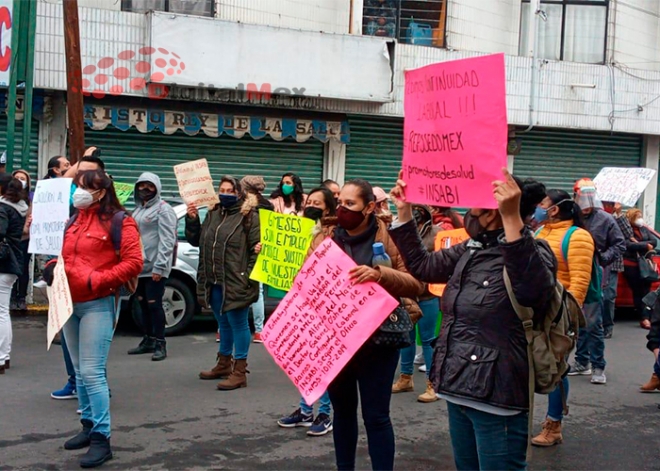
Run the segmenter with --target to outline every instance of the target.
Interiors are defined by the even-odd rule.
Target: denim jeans
[[[18,276],[11,274],[0,274],[0,364],[4,365],[6,360],[10,360],[10,356],[12,343],[13,334],[10,315],[10,300],[12,288]]]
[[[654,373],[659,376],[660,376],[660,356],[659,359],[654,362]]]
[[[618,281],[619,273],[614,271],[609,271],[607,280],[603,287],[603,326],[605,329],[614,325],[615,311],[615,302],[617,294]]]
[[[564,415],[564,403],[568,401],[569,389],[569,382],[568,377],[564,377],[562,381],[563,387],[564,398],[562,398],[562,388],[558,387],[548,395],[548,406],[547,417],[552,420],[562,422]]]
[[[241,308],[223,312],[220,312],[223,302],[223,287],[219,285],[213,285],[211,293],[211,307],[219,327],[221,340],[219,346],[219,354],[229,356],[233,355],[234,359],[247,359],[251,340],[248,317],[248,307]]]
[[[331,403],[329,395],[327,391],[319,398],[319,414],[324,413],[330,416],[331,412]],[[309,406],[301,396],[300,404],[300,408],[303,414],[308,415],[313,414],[313,405]]]
[[[109,438],[111,428],[109,390],[106,375],[107,361],[114,330],[116,307],[114,295],[82,303],[74,303],[73,314],[64,327],[65,336],[68,340],[68,346],[72,361],[75,369],[79,407],[82,411],[81,418],[89,420],[93,423],[92,432],[98,432]]]
[[[428,300],[420,301],[419,306],[422,311],[423,317],[418,321],[417,325],[422,343],[422,348],[426,369],[427,378],[431,369],[431,364],[433,357],[433,348],[431,345],[434,339],[440,310],[439,303],[439,298],[434,298]],[[412,342],[411,346],[401,349],[401,373],[412,375],[414,370],[413,364],[416,351],[416,330],[411,331],[411,338]]]
[[[468,407],[456,405],[448,401],[447,406],[449,418],[449,427],[456,469],[460,471],[467,470],[526,470],[526,455],[528,440],[528,413],[522,413],[512,416],[500,416],[484,412]]]
[[[602,303],[585,304],[583,309],[586,320],[586,328],[580,329],[578,343],[575,358],[578,363],[585,366],[591,362],[592,368],[605,369],[606,363],[604,356],[605,351],[604,332],[602,321]]]
[[[256,333],[262,333],[265,317],[264,292],[263,283],[259,283],[259,297],[257,301],[251,305],[253,314],[253,318],[255,330]]]
[[[167,278],[162,278],[156,282],[150,277],[141,277],[139,280],[136,296],[140,303],[143,334],[162,340],[165,340],[165,327],[166,323],[165,314],[163,306],[163,298],[166,286]]]
[[[63,328],[60,334],[61,344],[65,365],[68,377],[68,382],[75,387],[76,383],[76,374],[66,340],[64,330]]]
[[[392,385],[397,366],[399,355],[398,349],[378,347],[367,342],[353,357],[329,386],[328,390],[334,410],[333,427],[333,435],[337,467],[339,471],[354,470],[358,437],[357,411],[358,407],[358,391],[366,433],[369,453],[373,470],[392,470],[394,465],[395,443],[394,432],[390,418],[390,404]]]

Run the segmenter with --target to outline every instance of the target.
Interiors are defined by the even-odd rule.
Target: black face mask
[[[153,191],[147,188],[143,188],[143,189],[138,190],[138,196],[142,201],[147,202],[154,198],[156,195],[156,191]]]
[[[319,208],[310,206],[310,207],[305,208],[304,211],[303,216],[306,218],[312,219],[312,220],[316,221],[320,220],[323,216],[323,210]]]
[[[473,216],[469,210],[464,217],[464,227],[471,239],[476,240],[480,234],[481,234],[487,231],[481,224],[479,220],[481,216],[486,213],[482,213],[478,216]]]

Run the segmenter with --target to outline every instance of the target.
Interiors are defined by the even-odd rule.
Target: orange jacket
[[[550,246],[558,261],[557,277],[562,284],[577,300],[580,304],[584,303],[591,279],[592,266],[595,247],[593,239],[587,230],[577,229],[571,236],[567,256],[568,262],[562,253],[562,246],[565,234],[573,224],[571,220],[552,223],[548,223],[540,229],[535,238],[546,240]]]

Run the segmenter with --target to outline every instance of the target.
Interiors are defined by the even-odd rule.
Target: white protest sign
[[[54,277],[52,285],[47,288],[47,293],[49,301],[47,332],[47,349],[49,350],[55,336],[62,328],[71,316],[73,312],[73,303],[62,257],[60,257],[57,262],[53,272]]]
[[[596,187],[598,200],[612,202],[618,202],[625,206],[634,206],[637,202],[655,174],[656,170],[645,168],[624,168],[606,167],[601,170],[594,180]]]
[[[38,181],[34,194],[32,210],[32,223],[30,229],[29,253],[58,256],[61,252],[63,239],[63,234],[66,223],[69,218],[69,206],[72,178],[59,178]]]
[[[186,204],[192,203],[197,207],[202,207],[207,206],[211,207],[219,203],[219,198],[214,188],[213,183],[208,164],[206,158],[197,160],[174,166],[174,170],[177,180],[181,196]]]

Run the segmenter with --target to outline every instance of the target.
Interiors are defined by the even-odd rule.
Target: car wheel
[[[163,298],[163,306],[165,313],[165,335],[170,336],[179,334],[189,325],[195,314],[196,305],[194,296],[190,288],[182,281],[176,278],[170,278],[167,281]],[[142,326],[141,316],[142,316],[140,304],[135,297],[133,297],[132,306],[132,312],[134,321],[138,327]]]

